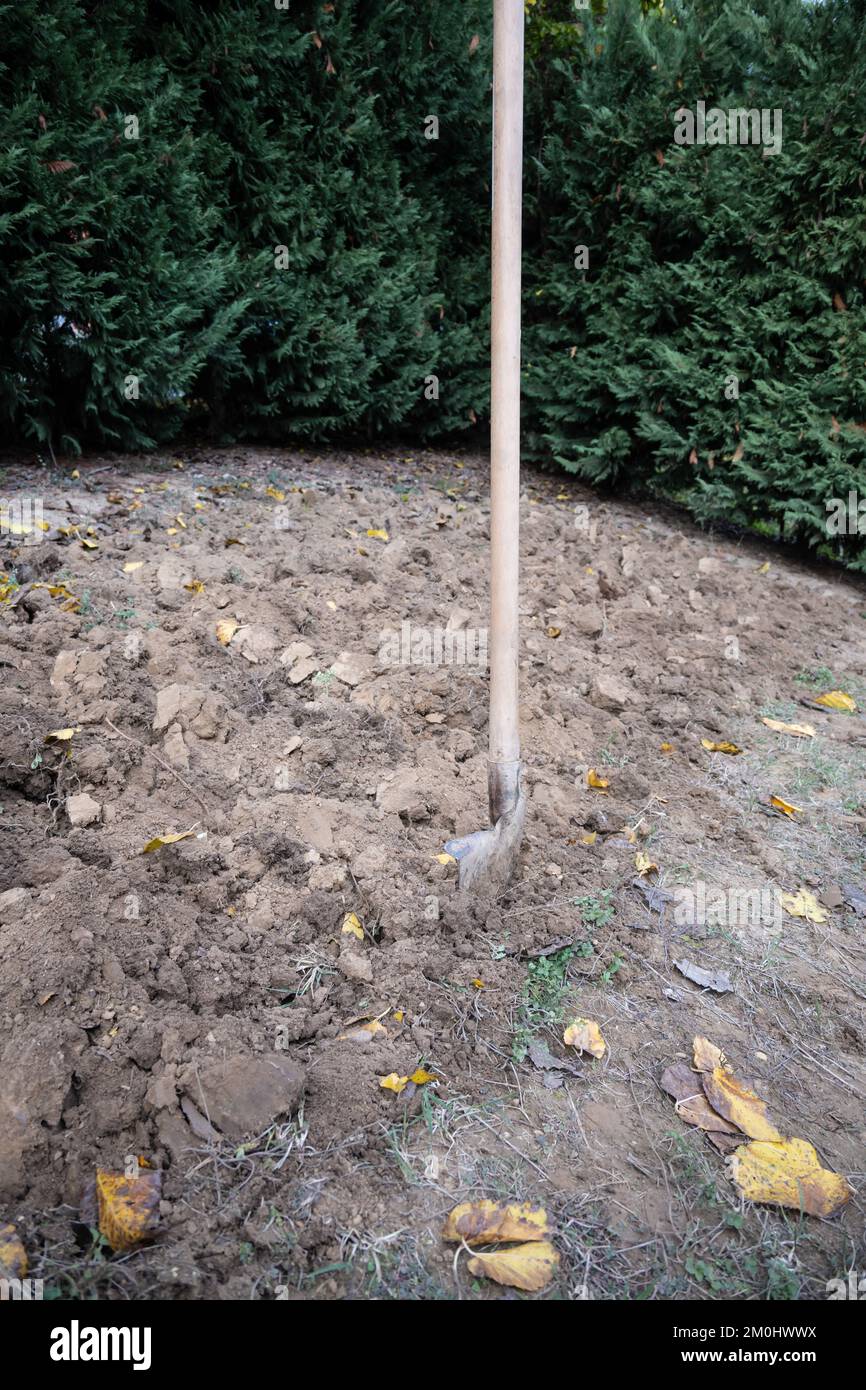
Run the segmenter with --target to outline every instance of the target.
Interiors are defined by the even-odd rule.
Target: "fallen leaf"
[[[96,1168],[96,1188],[98,1208],[98,1229],[115,1252],[127,1251],[155,1235],[159,1217],[159,1206],[161,1194],[161,1171],[144,1168],[131,1178]]]
[[[416,1086],[426,1085],[439,1079],[436,1075],[423,1068],[419,1068],[407,1079]]]
[[[595,1057],[600,1058],[605,1054],[606,1044],[601,1034],[599,1026],[596,1022],[580,1018],[575,1020],[566,1029],[563,1035],[563,1042],[581,1052],[586,1051]]]
[[[145,561],[130,561],[123,565],[123,573],[132,573],[143,567]]]
[[[536,1244],[524,1244],[497,1252],[479,1253],[468,1260],[468,1269],[473,1275],[486,1277],[498,1283],[532,1292],[538,1291],[546,1286],[554,1276],[560,1257],[550,1242],[543,1241]]]
[[[387,1035],[387,1030],[377,1018],[351,1029],[345,1033],[338,1036],[338,1040],[363,1041],[378,1035]]]
[[[342,925],[341,931],[345,934],[353,934],[359,941],[364,941],[364,933],[363,928],[357,916],[353,911],[345,915]]]
[[[673,751],[673,745],[668,742],[664,742],[660,744],[660,752],[668,753]]]
[[[733,986],[727,974],[720,971],[712,972],[693,964],[686,959],[681,961],[673,960],[674,967],[684,976],[701,987],[710,989],[719,993],[729,992],[733,990]]]
[[[369,538],[378,539],[386,543],[389,539],[388,531],[381,529],[368,529],[366,533]]]
[[[224,548],[228,548],[236,545],[241,546],[245,546],[246,542],[241,539],[233,537],[227,537],[224,542]]]
[[[815,738],[815,729],[810,725],[791,724],[766,717],[761,717],[761,722],[774,731],[802,738]]]
[[[470,982],[473,987],[477,990],[482,990],[486,987],[483,981],[479,978],[475,978]]]
[[[452,855],[446,852],[442,852],[432,857],[438,862],[443,865],[446,865],[457,862],[456,858]]]
[[[702,1072],[713,1072],[716,1068],[726,1069],[726,1060],[724,1054],[704,1036],[696,1036],[693,1041],[693,1063],[696,1070]]]
[[[769,572],[771,565],[768,560],[758,567],[758,573],[765,574]]]
[[[829,918],[829,912],[820,905],[814,895],[802,888],[798,893],[780,893],[779,898],[780,904],[789,915],[819,924],[826,922]]]
[[[228,618],[220,621],[216,626],[216,635],[219,642],[224,646],[228,646],[241,625],[234,618]]]
[[[709,1132],[718,1132],[740,1135],[739,1129],[712,1109],[702,1088],[700,1077],[682,1060],[667,1068],[660,1078],[661,1087],[675,1099],[677,1113],[689,1123]]]
[[[284,502],[286,494],[272,485],[269,485],[265,490],[265,495],[275,500],[280,503]]]
[[[603,790],[609,788],[609,781],[600,777],[594,769],[589,769],[586,775],[587,786],[594,789]]]
[[[832,709],[856,712],[857,706],[853,698],[845,692],[833,690],[816,697],[814,703]]]
[[[165,835],[156,837],[147,843],[141,851],[144,854],[153,852],[165,846],[171,845],[184,840],[195,835],[195,831],[191,829],[189,831],[173,834],[166,833]]]
[[[97,542],[87,538],[81,538],[80,543],[82,547],[88,550],[94,550],[98,548],[98,544]]]
[[[802,809],[786,802],[780,797],[773,795],[770,799],[771,805],[788,817],[792,817],[798,813],[802,813]]]
[[[12,1223],[0,1225],[0,1277],[11,1279],[24,1279],[27,1273],[28,1263],[26,1252],[14,1225]]]
[[[636,854],[635,859],[635,867],[642,876],[658,871],[658,865],[654,863],[648,855],[641,851]]]
[[[458,1205],[449,1213],[442,1231],[442,1238],[447,1241],[463,1241],[468,1244],[487,1244],[499,1241],[542,1241],[551,1235],[546,1211],[542,1208],[534,1208],[527,1203],[505,1205],[488,1200],[479,1200]]]
[[[752,1201],[770,1203],[794,1208],[818,1217],[830,1217],[849,1200],[853,1194],[846,1178],[822,1168],[815,1147],[805,1139],[792,1138],[775,1142],[754,1142],[738,1147],[730,1159],[731,1177],[743,1196]]]
[[[598,837],[598,832],[594,831],[582,833],[580,837],[581,843],[586,846],[592,846],[595,844]]]
[[[381,1088],[390,1090],[399,1095],[405,1088],[409,1081],[408,1075],[401,1077],[395,1072],[379,1078],[379,1084]]]
[[[183,586],[185,590],[198,594],[205,592],[205,583],[195,578]]]
[[[706,750],[731,755],[738,755],[743,751],[739,746],[727,741],[715,742],[702,738],[701,743]]]
[[[776,1142],[781,1141],[782,1136],[768,1118],[766,1112],[766,1104],[753,1092],[744,1086],[724,1067],[718,1066],[711,1072],[703,1072],[703,1089],[712,1108],[751,1138]]]
[[[546,630],[546,635],[551,639],[558,639],[561,635],[561,629],[554,626],[549,626]]]
[[[60,729],[49,732],[45,737],[45,741],[67,742],[71,740],[74,734],[81,731],[81,726],[76,726],[63,729]]]

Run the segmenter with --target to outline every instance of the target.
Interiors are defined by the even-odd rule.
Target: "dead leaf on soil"
[[[364,941],[364,933],[363,928],[357,916],[353,911],[345,915],[343,921],[341,929],[341,933],[354,935],[360,941]]]
[[[734,756],[740,754],[744,751],[732,742],[726,741],[715,742],[705,739],[701,739],[702,746],[708,751],[721,753]]]
[[[74,734],[81,731],[81,725],[67,728],[55,730],[48,733],[45,737],[45,742],[53,741],[58,742],[69,742],[73,738]]]
[[[148,842],[143,848],[141,854],[151,853],[164,847],[180,842],[197,834],[193,828],[187,831],[179,833],[167,833],[164,835],[156,837]]]
[[[798,893],[780,893],[779,898],[780,904],[789,915],[819,924],[823,924],[829,920],[829,912],[819,904],[815,896],[802,888]]]
[[[387,531],[383,529],[368,529],[366,533],[368,538],[377,539],[386,542],[389,540],[389,535]]]
[[[154,1236],[158,1225],[162,1175],[160,1170],[143,1168],[131,1178],[96,1168],[96,1191],[98,1207],[98,1229],[115,1252],[127,1251]]]
[[[205,584],[203,581],[193,578],[190,582],[184,585],[184,589],[198,595],[205,592]]]
[[[0,1275],[4,1278],[22,1279],[26,1277],[28,1266],[26,1251],[14,1225],[9,1224],[0,1225]]]
[[[729,992],[733,990],[733,986],[728,975],[722,971],[710,971],[696,965],[686,959],[680,961],[674,960],[673,964],[678,971],[688,979],[703,988],[707,988],[719,993]]]
[[[586,781],[588,787],[602,791],[606,790],[609,786],[609,780],[600,777],[594,769],[589,769],[586,775]]]
[[[387,1031],[383,1024],[376,1018],[358,1026],[352,1027],[342,1034],[338,1035],[338,1041],[367,1041],[373,1037],[380,1035],[387,1036]]]
[[[792,818],[797,814],[802,814],[802,809],[792,804],[786,802],[780,797],[773,795],[770,799],[770,804],[776,809],[785,815]]]
[[[686,1062],[680,1061],[667,1068],[659,1080],[664,1090],[675,1099],[677,1113],[689,1123],[707,1131],[740,1135],[741,1131],[736,1126],[713,1110],[703,1091],[700,1076],[691,1069]]]
[[[702,1072],[712,1072],[717,1068],[727,1069],[725,1056],[719,1049],[706,1038],[701,1036],[696,1036],[693,1041],[693,1056],[695,1070]]]
[[[755,1142],[738,1147],[730,1159],[730,1175],[743,1196],[750,1200],[792,1207],[817,1217],[830,1217],[854,1195],[845,1177],[822,1168],[815,1148],[807,1141],[796,1137],[778,1142]]]
[[[652,861],[650,857],[645,853],[641,851],[636,854],[635,859],[635,866],[641,876],[658,872],[658,865]]]
[[[549,626],[546,630],[546,635],[551,639],[558,639],[561,635],[561,629],[554,626]]]
[[[853,698],[846,693],[838,690],[833,690],[816,697],[813,703],[827,708],[846,711],[852,713],[857,711],[857,705]]]
[[[129,561],[123,565],[123,573],[133,573],[144,566],[144,561]]]
[[[766,717],[761,717],[761,722],[774,731],[801,738],[815,738],[815,729],[810,725],[791,724]]]
[[[468,1269],[473,1275],[486,1277],[498,1283],[532,1292],[538,1291],[545,1287],[554,1276],[559,1263],[560,1257],[550,1242],[544,1241],[535,1244],[524,1244],[497,1252],[477,1254],[468,1260]]]
[[[781,1142],[782,1136],[768,1118],[766,1112],[766,1104],[753,1092],[744,1086],[725,1068],[718,1066],[710,1073],[702,1073],[704,1091],[710,1104],[716,1112],[735,1125],[745,1134],[754,1139]]]
[[[551,1234],[546,1211],[526,1203],[505,1205],[488,1200],[460,1204],[449,1213],[442,1231],[442,1239],[470,1244],[487,1244],[499,1241],[517,1241],[524,1242],[545,1240]]]
[[[217,623],[216,628],[216,635],[219,642],[224,646],[228,646],[241,625],[233,618],[224,619]]]
[[[599,1059],[603,1056],[606,1050],[606,1044],[603,1038],[598,1024],[590,1019],[577,1018],[566,1029],[563,1035],[563,1042],[581,1052],[587,1051],[593,1056]]]

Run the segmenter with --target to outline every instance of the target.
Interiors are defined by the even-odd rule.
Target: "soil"
[[[50,1296],[127,1299],[526,1298],[473,1276],[441,1237],[443,1217],[458,1202],[483,1197],[545,1205],[562,1262],[543,1298],[825,1298],[826,1281],[866,1267],[862,1197],[866,1132],[866,837],[866,594],[852,577],[796,563],[769,542],[703,533],[673,511],[596,497],[569,479],[525,472],[522,511],[522,735],[530,803],[518,877],[495,901],[463,902],[444,842],[486,824],[487,673],[471,638],[487,626],[488,465],[470,455],[188,449],[179,456],[101,457],[41,470],[10,459],[2,479],[6,498],[41,497],[46,528],[32,545],[0,536],[0,651],[0,1014],[0,1221],[13,1221]],[[666,1067],[690,1057],[695,1035],[710,1037],[784,1132],[808,1138],[856,1194],[830,1221],[742,1202],[719,1153],[680,1117],[658,1081]],[[97,1166],[120,1172],[131,1154],[163,1170],[159,1230],[151,1244],[114,1258],[77,1223],[80,1198]],[[579,1016],[597,1021],[608,1046],[600,1060],[563,1045],[563,1027]],[[776,894],[807,889],[827,911],[818,923],[780,911]],[[727,993],[700,987],[676,967],[682,961],[730,977]],[[438,1079],[393,1093],[379,1079],[422,1066]],[[723,907],[683,921],[683,889]],[[761,716],[814,727],[815,738],[796,738],[765,726]],[[814,705],[831,688],[854,696],[856,713]],[[185,838],[142,854],[154,837],[191,831]],[[740,755],[707,751],[701,740],[739,744]],[[770,806],[773,794],[800,808],[792,817]],[[227,644],[216,635],[225,619],[239,625]],[[765,895],[763,913],[734,910]],[[659,866],[641,877],[638,852]],[[342,927],[353,912],[364,938]]]

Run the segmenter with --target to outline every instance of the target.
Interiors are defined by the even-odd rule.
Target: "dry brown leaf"
[[[341,932],[345,934],[353,934],[359,941],[364,941],[364,933],[363,928],[357,916],[353,911],[345,915],[342,925]]]
[[[216,635],[219,642],[224,646],[228,646],[234,636],[239,629],[240,625],[234,618],[226,618],[217,623],[216,628]]]
[[[658,873],[658,867],[645,852],[640,851],[635,856],[635,866],[641,876],[647,875],[651,873]]]
[[[810,725],[791,724],[766,717],[761,717],[761,722],[774,731],[801,738],[815,738],[815,729]]]
[[[851,1199],[852,1191],[845,1178],[821,1167],[817,1153],[811,1143],[798,1137],[776,1142],[754,1142],[738,1147],[730,1159],[731,1177],[745,1198],[750,1200],[792,1207],[817,1217],[829,1217]]]
[[[546,630],[546,635],[551,639],[558,639],[561,635],[561,629],[554,626],[549,626]]]
[[[133,1178],[96,1168],[96,1191],[98,1207],[98,1229],[115,1252],[127,1251],[155,1235],[158,1222],[162,1173],[158,1170],[143,1167]]]
[[[543,1241],[511,1247],[497,1252],[479,1253],[468,1260],[468,1269],[473,1275],[486,1277],[500,1284],[532,1292],[538,1291],[545,1287],[555,1275],[560,1257],[550,1242]]]
[[[590,1019],[577,1018],[566,1029],[563,1035],[563,1042],[581,1052],[587,1051],[593,1056],[600,1059],[606,1051],[606,1044],[603,1038],[598,1024]]]
[[[754,1139],[779,1142],[783,1137],[768,1118],[766,1112],[766,1104],[754,1092],[743,1086],[729,1071],[718,1065],[711,1073],[702,1072],[703,1088],[709,1102],[715,1111],[736,1126],[745,1134]]]
[[[726,1060],[723,1053],[704,1036],[696,1036],[693,1041],[693,1050],[694,1066],[697,1071],[704,1072],[712,1072],[718,1068],[726,1069]]]
[[[464,1241],[468,1244],[485,1244],[501,1241],[519,1241],[523,1242],[544,1240],[551,1234],[546,1211],[526,1203],[505,1205],[488,1200],[460,1204],[449,1213],[442,1232],[443,1239],[450,1241]]]
[[[700,1076],[690,1068],[686,1062],[680,1061],[667,1068],[660,1078],[660,1083],[664,1090],[675,1099],[677,1113],[689,1123],[707,1131],[740,1135],[741,1131],[734,1125],[712,1109],[703,1091]]]

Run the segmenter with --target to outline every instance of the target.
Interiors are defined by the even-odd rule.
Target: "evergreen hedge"
[[[0,418],[8,435],[71,452],[87,443],[142,448],[190,431],[219,439],[486,438],[491,37],[489,0],[294,0],[285,9],[270,1],[0,0],[5,47],[0,64]],[[527,0],[524,424],[526,451],[602,485],[639,484],[682,499],[698,516],[777,530],[866,568],[863,535],[827,536],[827,499],[866,494],[866,28],[861,0],[617,0],[576,10],[572,0]],[[676,112],[706,107],[782,109],[782,149],[675,144]]]

